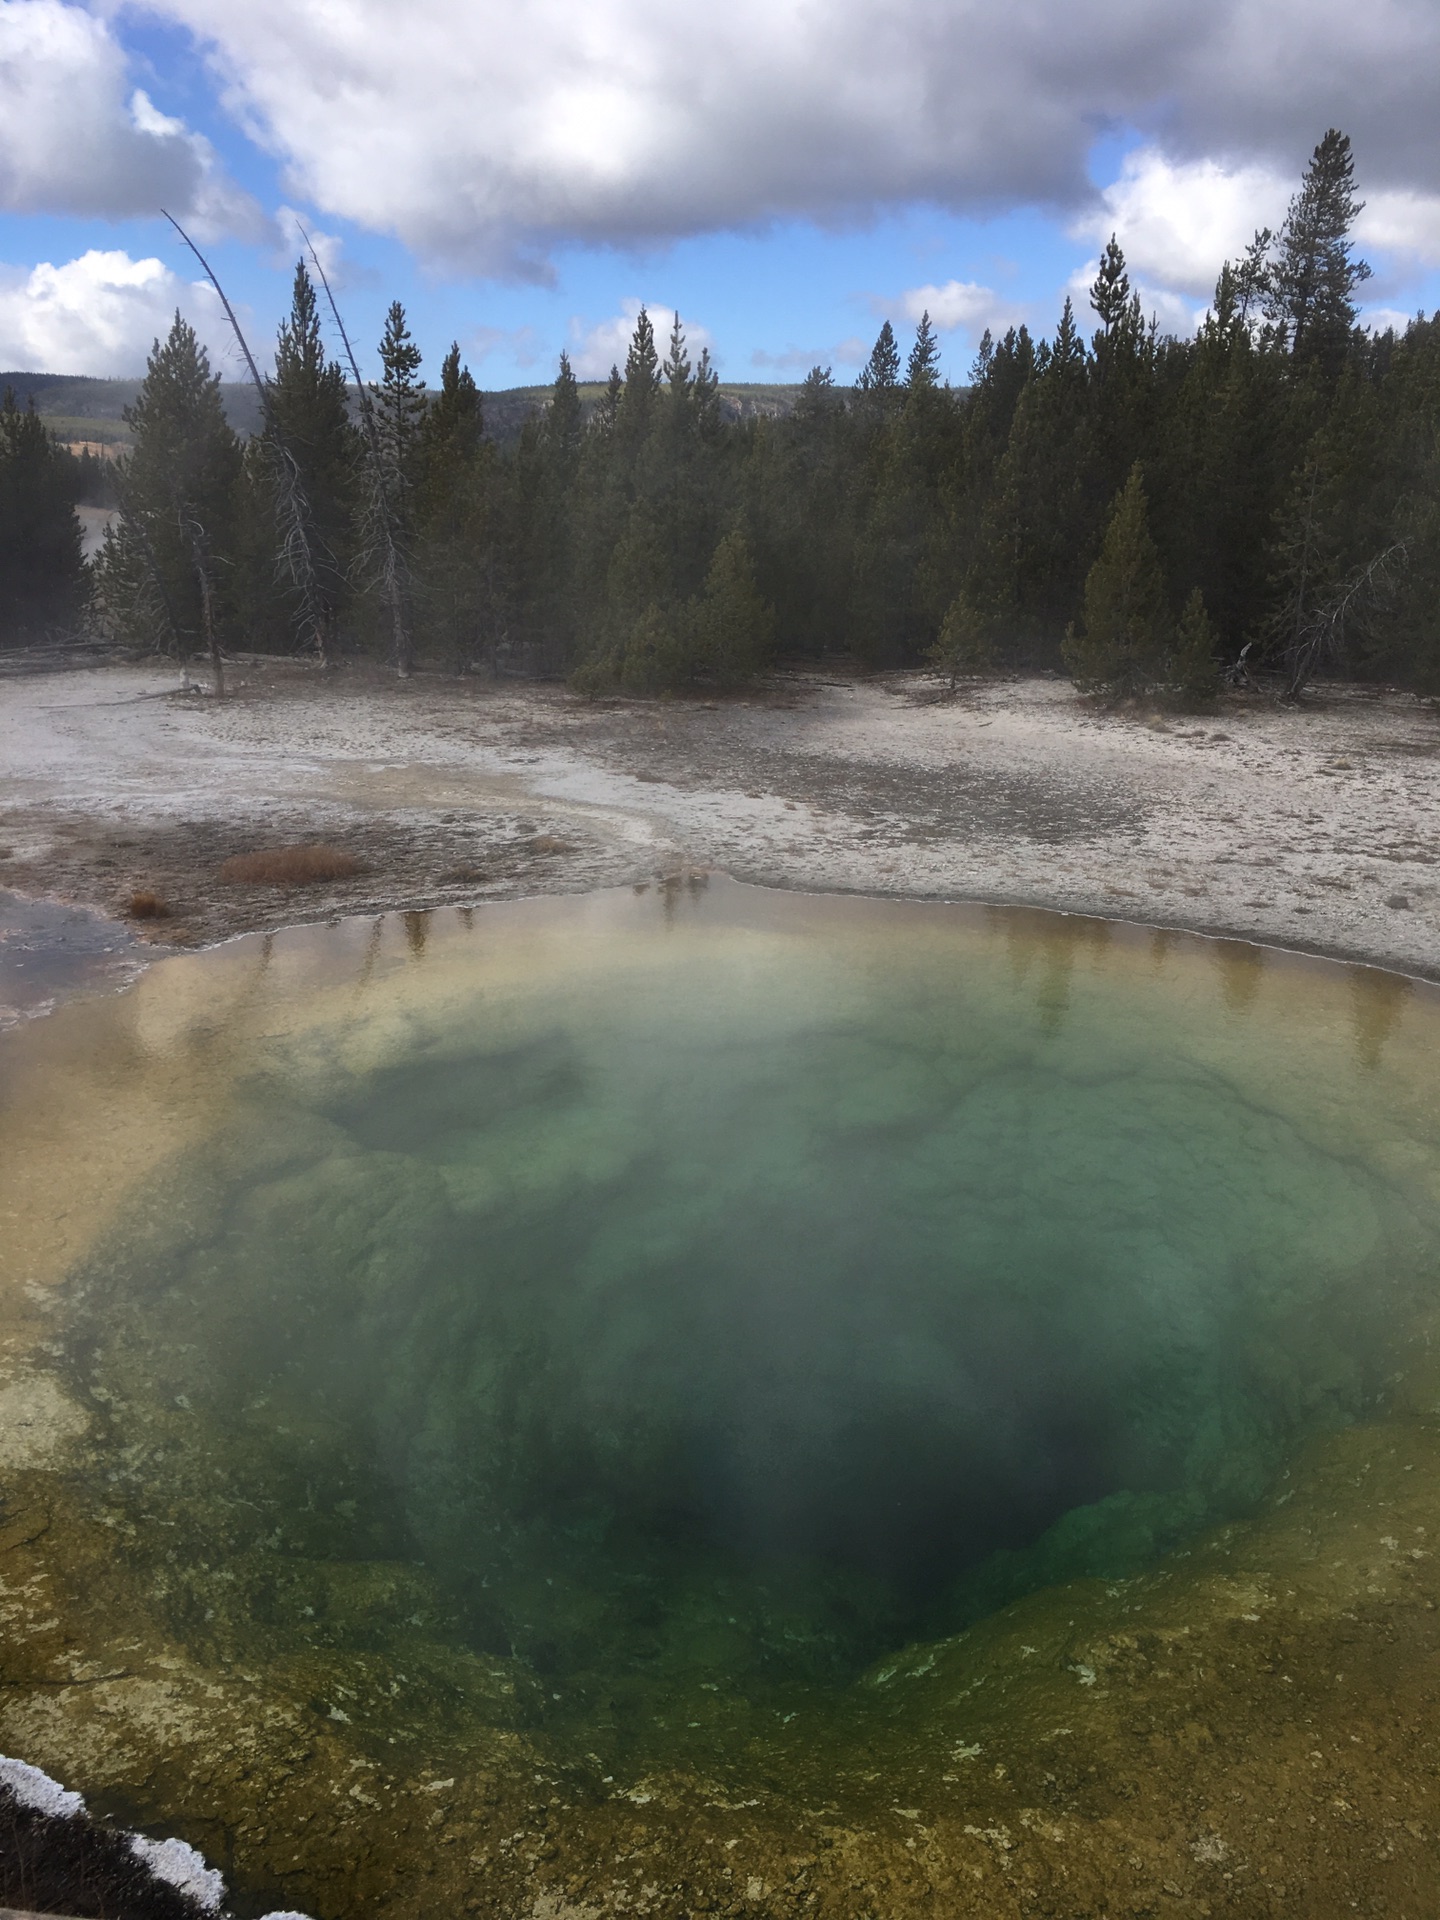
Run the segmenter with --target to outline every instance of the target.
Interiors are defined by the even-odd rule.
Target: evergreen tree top
[[[290,313],[280,326],[277,342],[276,365],[277,380],[282,377],[282,369],[293,368],[317,375],[327,365],[321,330],[316,292],[303,260],[297,263],[292,289],[292,303]]]
[[[207,485],[200,476],[217,467],[224,477],[220,484],[228,484],[239,456],[239,442],[226,419],[220,393],[220,377],[211,373],[208,355],[193,328],[177,310],[165,340],[154,342],[136,401],[123,412],[133,436],[129,463],[132,494],[168,501]]]
[[[382,384],[388,387],[402,387],[410,385],[421,364],[422,356],[409,331],[404,308],[398,300],[389,307],[379,350],[383,369]]]
[[[858,390],[868,393],[892,392],[899,387],[900,357],[891,322],[887,319],[883,324],[867,362],[856,383]]]
[[[936,389],[940,383],[939,367],[940,353],[934,329],[927,309],[922,314],[907,365],[906,384],[911,391]]]
[[[1350,234],[1365,203],[1355,196],[1353,159],[1349,137],[1332,127],[1315,148],[1298,193],[1292,198],[1267,275],[1268,317],[1284,330],[1293,355],[1327,363],[1337,373],[1358,317],[1354,296],[1359,285],[1372,276],[1368,264],[1354,256]]]
[[[1050,354],[1050,364],[1058,369],[1069,370],[1083,366],[1085,358],[1085,348],[1075,321],[1072,303],[1068,295],[1065,300],[1053,345]]]
[[[664,376],[673,392],[683,394],[691,384],[692,367],[686,347],[686,340],[678,310],[673,319],[667,355],[663,365]]]
[[[442,446],[448,453],[463,459],[470,457],[479,448],[484,429],[482,398],[468,367],[462,364],[459,343],[454,341],[442,362],[439,390],[427,406],[422,423],[422,438],[433,456]]]
[[[646,308],[642,305],[639,311],[628,351],[624,374],[624,383],[628,393],[642,392],[647,396],[657,388],[660,382],[659,361],[653,327]]]
[[[1096,278],[1090,289],[1090,304],[1100,320],[1104,336],[1113,336],[1123,324],[1131,303],[1131,290],[1124,255],[1113,232],[1101,256]]]
[[[578,387],[567,352],[562,349],[546,418],[547,434],[553,444],[568,453],[578,446],[581,437],[583,416]]]

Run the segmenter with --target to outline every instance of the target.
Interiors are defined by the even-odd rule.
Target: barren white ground
[[[121,909],[135,888],[156,887],[172,907],[166,930],[190,941],[328,912],[431,905],[647,879],[683,868],[716,868],[765,885],[1024,903],[1336,952],[1428,975],[1440,974],[1440,715],[1401,696],[1332,688],[1298,711],[1238,695],[1198,720],[1095,713],[1060,679],[994,682],[947,701],[927,675],[855,680],[816,674],[780,676],[763,692],[739,700],[589,704],[559,689],[422,677],[404,687],[356,674],[327,680],[301,667],[241,669],[230,699],[175,694],[173,673],[115,667],[0,681],[0,885]],[[367,869],[358,881],[302,893],[224,886],[215,872],[225,854],[304,839],[327,839],[357,852]]]

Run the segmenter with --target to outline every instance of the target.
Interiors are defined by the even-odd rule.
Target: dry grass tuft
[[[151,890],[139,890],[132,893],[126,909],[129,917],[136,919],[156,919],[169,917],[170,908],[161,895]]]
[[[263,884],[283,886],[309,885],[352,877],[362,870],[361,862],[353,855],[336,847],[320,844],[309,844],[254,852],[230,857],[219,867],[218,877],[224,883]]]

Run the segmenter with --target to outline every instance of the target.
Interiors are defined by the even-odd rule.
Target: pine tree
[[[412,518],[411,496],[418,476],[421,430],[426,410],[426,391],[418,375],[423,358],[409,331],[403,306],[398,300],[389,307],[379,349],[383,380],[369,389],[378,431],[383,481],[395,521],[402,534],[409,531]],[[458,356],[458,343],[452,351]]]
[[[1291,353],[1336,375],[1342,364],[1358,317],[1353,295],[1372,272],[1367,264],[1353,255],[1351,232],[1363,204],[1354,195],[1354,166],[1349,137],[1331,128],[1315,149],[1298,193],[1292,199],[1270,270],[1269,317],[1285,329]]]
[[[713,441],[723,424],[719,396],[719,375],[712,363],[708,346],[704,346],[696,366],[693,384],[693,406],[697,428],[702,438]]]
[[[1201,590],[1197,586],[1189,595],[1176,628],[1167,658],[1165,678],[1168,690],[1177,705],[1186,710],[1203,710],[1212,704],[1218,691],[1217,651],[1218,637],[1208,615]]]
[[[674,402],[687,398],[693,382],[693,373],[680,316],[678,310],[673,317],[667,354],[663,366],[663,374]]]
[[[598,406],[594,423],[598,432],[604,435],[612,434],[618,424],[624,389],[623,379],[618,366],[612,363],[605,391]]]
[[[801,385],[796,399],[794,416],[797,421],[807,425],[832,418],[841,404],[830,367],[816,365],[807,374]]]
[[[939,364],[940,360],[939,346],[927,309],[922,315],[917,327],[916,338],[909,357],[905,385],[913,392],[935,390],[940,384]]]
[[[1101,256],[1096,278],[1090,289],[1090,304],[1100,320],[1103,337],[1112,338],[1122,326],[1130,310],[1132,295],[1124,255],[1113,232]]]
[[[1164,582],[1159,555],[1150,531],[1147,502],[1141,469],[1137,463],[1114,503],[1100,552],[1084,583],[1084,633],[1067,635],[1063,656],[1076,684],[1086,691],[1118,695],[1138,692],[1153,684],[1163,671],[1163,658],[1168,637]]]
[[[166,340],[154,344],[137,400],[124,414],[132,435],[131,451],[119,471],[120,511],[96,568],[102,605],[111,628],[140,644],[161,645],[184,656],[198,649],[209,655],[217,694],[223,692],[221,629],[235,555],[241,450],[222,408],[219,376],[211,374],[208,357],[193,328],[177,312]]]
[[[379,348],[382,370],[381,384],[371,384],[365,413],[368,436],[368,496],[362,524],[368,570],[382,594],[388,613],[392,662],[399,676],[408,677],[413,667],[413,581],[416,522],[415,494],[421,457],[421,431],[426,405],[425,389],[417,376],[422,357],[410,334],[401,302],[391,303]]]
[[[579,449],[583,431],[583,413],[577,384],[568,355],[562,350],[546,417],[546,432],[550,443],[557,453],[566,459],[573,457]]]
[[[691,614],[693,664],[724,684],[750,679],[768,663],[775,641],[775,615],[758,590],[751,551],[743,533],[734,529],[718,543],[709,566],[702,595]]]
[[[633,457],[648,436],[661,383],[660,366],[653,329],[647,310],[641,306],[627,354],[623,389],[618,408],[616,424],[617,437],[624,451]]]
[[[1050,349],[1048,368],[1054,377],[1067,379],[1083,376],[1085,361],[1085,347],[1075,320],[1072,302],[1067,295],[1064,303],[1054,342]]]
[[[332,662],[337,649],[340,618],[350,599],[348,567],[353,549],[358,455],[357,435],[350,422],[346,381],[341,366],[326,356],[314,288],[303,262],[297,263],[290,313],[279,329],[271,390],[271,413],[286,457],[293,461],[299,484],[297,504],[306,521],[317,602],[313,612],[318,631],[302,636],[313,643],[322,662]],[[279,528],[283,548],[287,528]],[[286,504],[277,496],[277,509]]]
[[[899,387],[900,357],[891,322],[887,319],[883,324],[867,362],[856,382],[857,390],[862,394],[883,399],[896,393]]]
[[[961,678],[979,677],[995,671],[996,653],[990,625],[968,593],[962,590],[948,606],[937,640],[928,655],[932,664],[948,677],[950,692],[954,692]]]
[[[50,626],[68,624],[78,616],[85,598],[85,574],[79,525],[74,510],[76,476],[68,460],[53,443],[31,401],[23,410],[17,404],[13,391],[7,387],[0,405],[0,646],[17,636]]]
[[[471,373],[461,362],[459,344],[454,342],[442,362],[440,388],[426,408],[420,424],[415,505],[417,553],[416,593],[426,629],[443,656],[458,670],[480,650],[486,618],[493,608],[495,578],[488,516],[487,467],[482,400]]]

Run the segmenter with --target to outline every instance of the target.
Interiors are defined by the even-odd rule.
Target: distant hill
[[[141,383],[139,379],[108,379],[17,371],[0,371],[0,391],[10,386],[22,407],[30,398],[52,431],[64,441],[127,445],[131,434],[122,417],[124,409],[135,402]],[[261,410],[252,384],[224,382],[221,391],[227,417],[237,431],[248,436],[258,428]]]
[[[137,397],[141,381],[0,370],[0,390],[12,387],[22,407],[30,398],[52,431],[64,441],[123,447],[131,438],[122,413]],[[545,406],[551,389],[544,384],[483,393],[487,434],[502,445],[515,441],[527,419]],[[800,388],[794,384],[721,383],[719,397],[724,417],[733,420],[787,415],[794,407]],[[251,383],[223,382],[221,392],[227,417],[238,432],[248,436],[258,429],[261,416],[258,398]],[[604,383],[580,383],[580,397],[588,416],[604,394]]]
[[[794,408],[800,389],[796,384],[722,383],[717,391],[723,416],[729,420],[787,416]],[[484,393],[483,398],[488,436],[503,444],[517,438],[527,418],[547,405],[551,391],[549,383]],[[578,392],[587,418],[594,410],[605,393],[605,382],[579,382]]]

